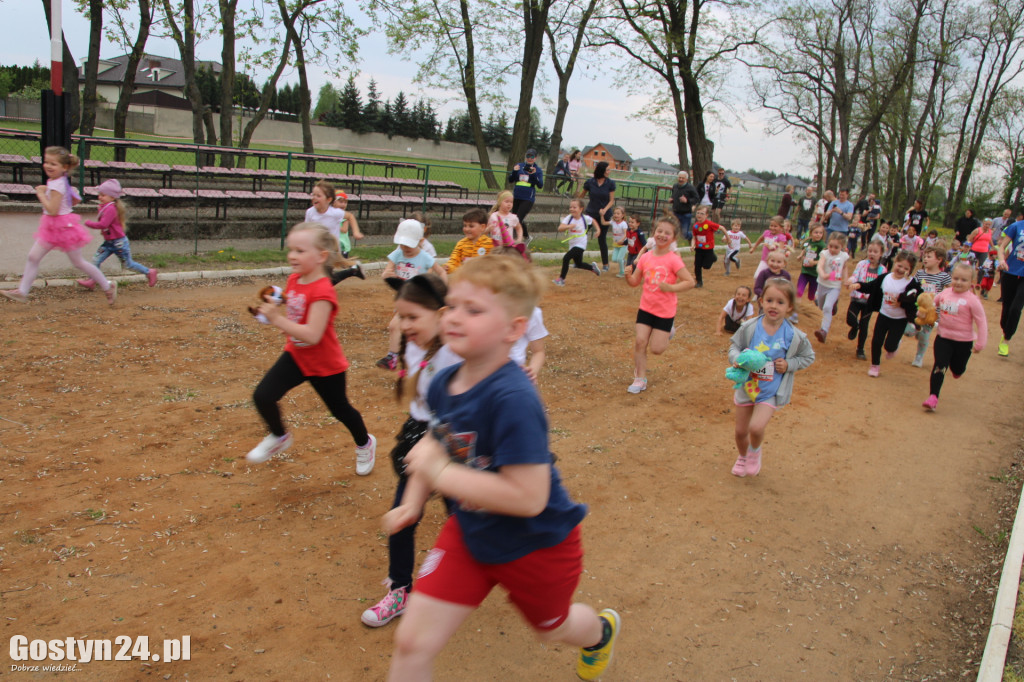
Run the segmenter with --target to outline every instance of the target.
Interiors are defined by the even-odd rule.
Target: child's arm
[[[356,240],[363,239],[364,236],[359,227],[356,216],[347,211],[341,227],[343,232],[347,231],[351,231],[351,238]],[[351,222],[351,227],[346,229],[346,226]]]
[[[987,333],[988,327],[986,315],[980,300],[975,295],[970,302],[973,323],[977,329],[976,333],[977,337],[972,348],[973,352],[977,353],[983,350],[987,343]]]
[[[666,292],[674,292],[679,293],[695,287],[696,283],[695,279],[684,265],[676,273],[677,281],[673,284],[669,284],[663,281],[658,282],[659,290]]]
[[[725,310],[723,309],[720,314],[717,324],[716,334],[721,336],[724,332],[724,326],[727,314]]]
[[[750,252],[753,253],[757,246],[763,243],[765,237],[763,232],[755,242],[751,244]],[[749,237],[748,242],[749,244]]]
[[[416,522],[420,518],[431,491],[430,486],[423,476],[410,474],[400,504],[385,514],[382,521],[383,528],[389,535],[393,535]]]
[[[531,381],[536,384],[538,379],[539,373],[546,359],[546,354],[544,338],[540,338],[529,342],[527,348],[530,353],[530,360],[524,367],[525,372]]]
[[[319,343],[326,329],[329,316],[333,306],[328,300],[315,300],[309,308],[306,323],[302,324],[289,319],[284,315],[282,306],[269,302],[265,302],[259,306],[259,312],[265,316],[269,324],[281,329],[284,333],[298,341],[310,345],[315,345]]]
[[[101,207],[96,221],[88,220],[84,221],[84,224],[88,227],[94,229],[102,230],[110,228],[117,216],[116,210],[105,210]]]
[[[430,269],[430,273],[434,274],[447,284],[447,273],[442,265],[435,260],[434,265]]]
[[[627,283],[629,286],[634,287],[639,286],[643,278],[643,274],[639,267],[640,256],[645,252],[642,250],[637,256],[633,264],[626,267],[625,271]]]
[[[795,372],[804,369],[812,364],[815,359],[815,354],[811,344],[807,336],[800,333],[798,348],[796,354],[791,358],[784,358],[776,361],[776,369],[780,369],[777,364],[781,362],[786,363],[786,367],[780,370],[786,372],[791,371]]]
[[[816,270],[819,278],[823,280],[827,280],[827,273],[823,269],[825,262],[825,258],[819,258],[819,259],[816,265]]]
[[[573,225],[570,223],[560,223],[557,229],[558,232],[566,231],[572,229]]]
[[[444,447],[428,433],[411,450],[406,457],[407,468],[412,474],[422,476],[430,488],[447,497],[456,498],[466,506],[486,509],[489,513],[528,518],[536,516],[544,510],[550,496],[551,464],[519,464],[504,466],[496,471],[477,470],[454,462],[449,458]]]
[[[47,192],[47,185],[43,184],[35,187],[36,195],[42,206],[45,213],[49,215],[56,215],[58,210],[63,199],[63,194],[55,189],[51,192]]]
[[[759,302],[767,276],[766,273],[770,274],[770,270],[766,269],[756,276],[753,286],[753,293]]]
[[[382,273],[382,278],[385,279],[396,276],[395,263],[389,258],[388,258],[384,269]]]
[[[461,246],[464,240],[459,240],[453,249],[446,265],[446,271],[450,274],[459,267],[464,259],[463,256]]]

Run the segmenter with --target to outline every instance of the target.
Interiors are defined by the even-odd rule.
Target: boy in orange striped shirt
[[[462,265],[469,258],[487,254],[495,246],[491,238],[485,235],[488,217],[486,212],[478,207],[468,211],[463,217],[463,229],[465,237],[457,242],[446,265],[447,272],[452,273]]]

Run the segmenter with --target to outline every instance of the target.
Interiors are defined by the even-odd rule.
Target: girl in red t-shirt
[[[356,474],[368,475],[374,467],[376,439],[368,433],[359,412],[349,404],[346,394],[346,371],[349,365],[335,333],[333,322],[337,312],[337,301],[334,289],[324,267],[330,259],[333,265],[341,261],[338,242],[323,225],[304,221],[292,228],[287,238],[288,260],[293,272],[288,278],[283,306],[267,300],[258,308],[268,323],[280,329],[287,337],[284,352],[255,389],[253,397],[256,407],[271,432],[245,458],[252,463],[264,462],[287,449],[292,444],[292,436],[284,429],[278,402],[288,391],[306,381],[310,382],[332,414],[348,428],[356,443]]]

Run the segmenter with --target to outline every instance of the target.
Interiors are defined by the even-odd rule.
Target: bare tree
[[[128,57],[114,113],[114,138],[126,138],[127,117],[131,99],[135,90],[135,83],[139,66],[144,55],[145,48],[154,18],[154,9],[148,0],[138,0],[134,6],[112,5],[115,28],[110,31],[111,38],[129,50]],[[134,37],[130,35],[134,23],[125,15],[133,8],[138,14]],[[118,146],[115,150],[115,158],[120,161],[125,160],[127,149]]]
[[[194,0],[181,0],[180,8],[172,6],[171,0],[162,0],[165,18],[170,35],[178,46],[185,82],[185,92],[192,108],[193,120],[193,139],[196,144],[202,144],[204,140],[204,124],[207,132],[206,143],[216,144],[216,132],[213,125],[212,113],[204,104],[196,79],[196,67],[195,50],[197,42],[204,34],[203,20],[207,9],[204,5],[200,5],[200,11],[197,16]],[[197,165],[209,165],[212,161],[205,155],[197,155]]]
[[[520,69],[518,104],[514,121],[510,152],[507,161],[508,170],[521,160],[526,150],[530,135],[532,102],[536,79],[541,62],[549,13],[553,0],[522,0],[516,5],[521,9],[522,41],[522,51],[519,65]]]
[[[85,11],[90,21],[88,56],[84,65],[84,82],[82,94],[82,117],[80,131],[82,135],[92,135],[95,129],[96,111],[98,101],[97,87],[100,46],[103,36],[103,0],[88,0],[87,6],[84,1],[78,3],[79,9]]]

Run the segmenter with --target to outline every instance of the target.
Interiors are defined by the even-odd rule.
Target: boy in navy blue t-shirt
[[[433,661],[461,624],[480,604],[494,586],[500,584],[541,639],[581,647],[576,674],[583,679],[597,679],[607,667],[620,626],[619,616],[609,608],[598,614],[588,605],[571,603],[583,568],[579,524],[586,512],[585,506],[573,502],[563,487],[548,446],[546,417],[538,393],[524,371],[509,359],[509,349],[524,332],[543,285],[538,273],[520,258],[490,255],[470,260],[452,275],[441,329],[451,350],[464,358],[464,362],[439,372],[428,389],[427,401],[434,416],[431,431],[407,454],[406,465],[411,477],[401,504],[385,516],[385,526],[392,534],[417,520],[432,489],[454,501],[455,509],[424,562],[395,637],[395,647],[389,680],[430,679]]]

